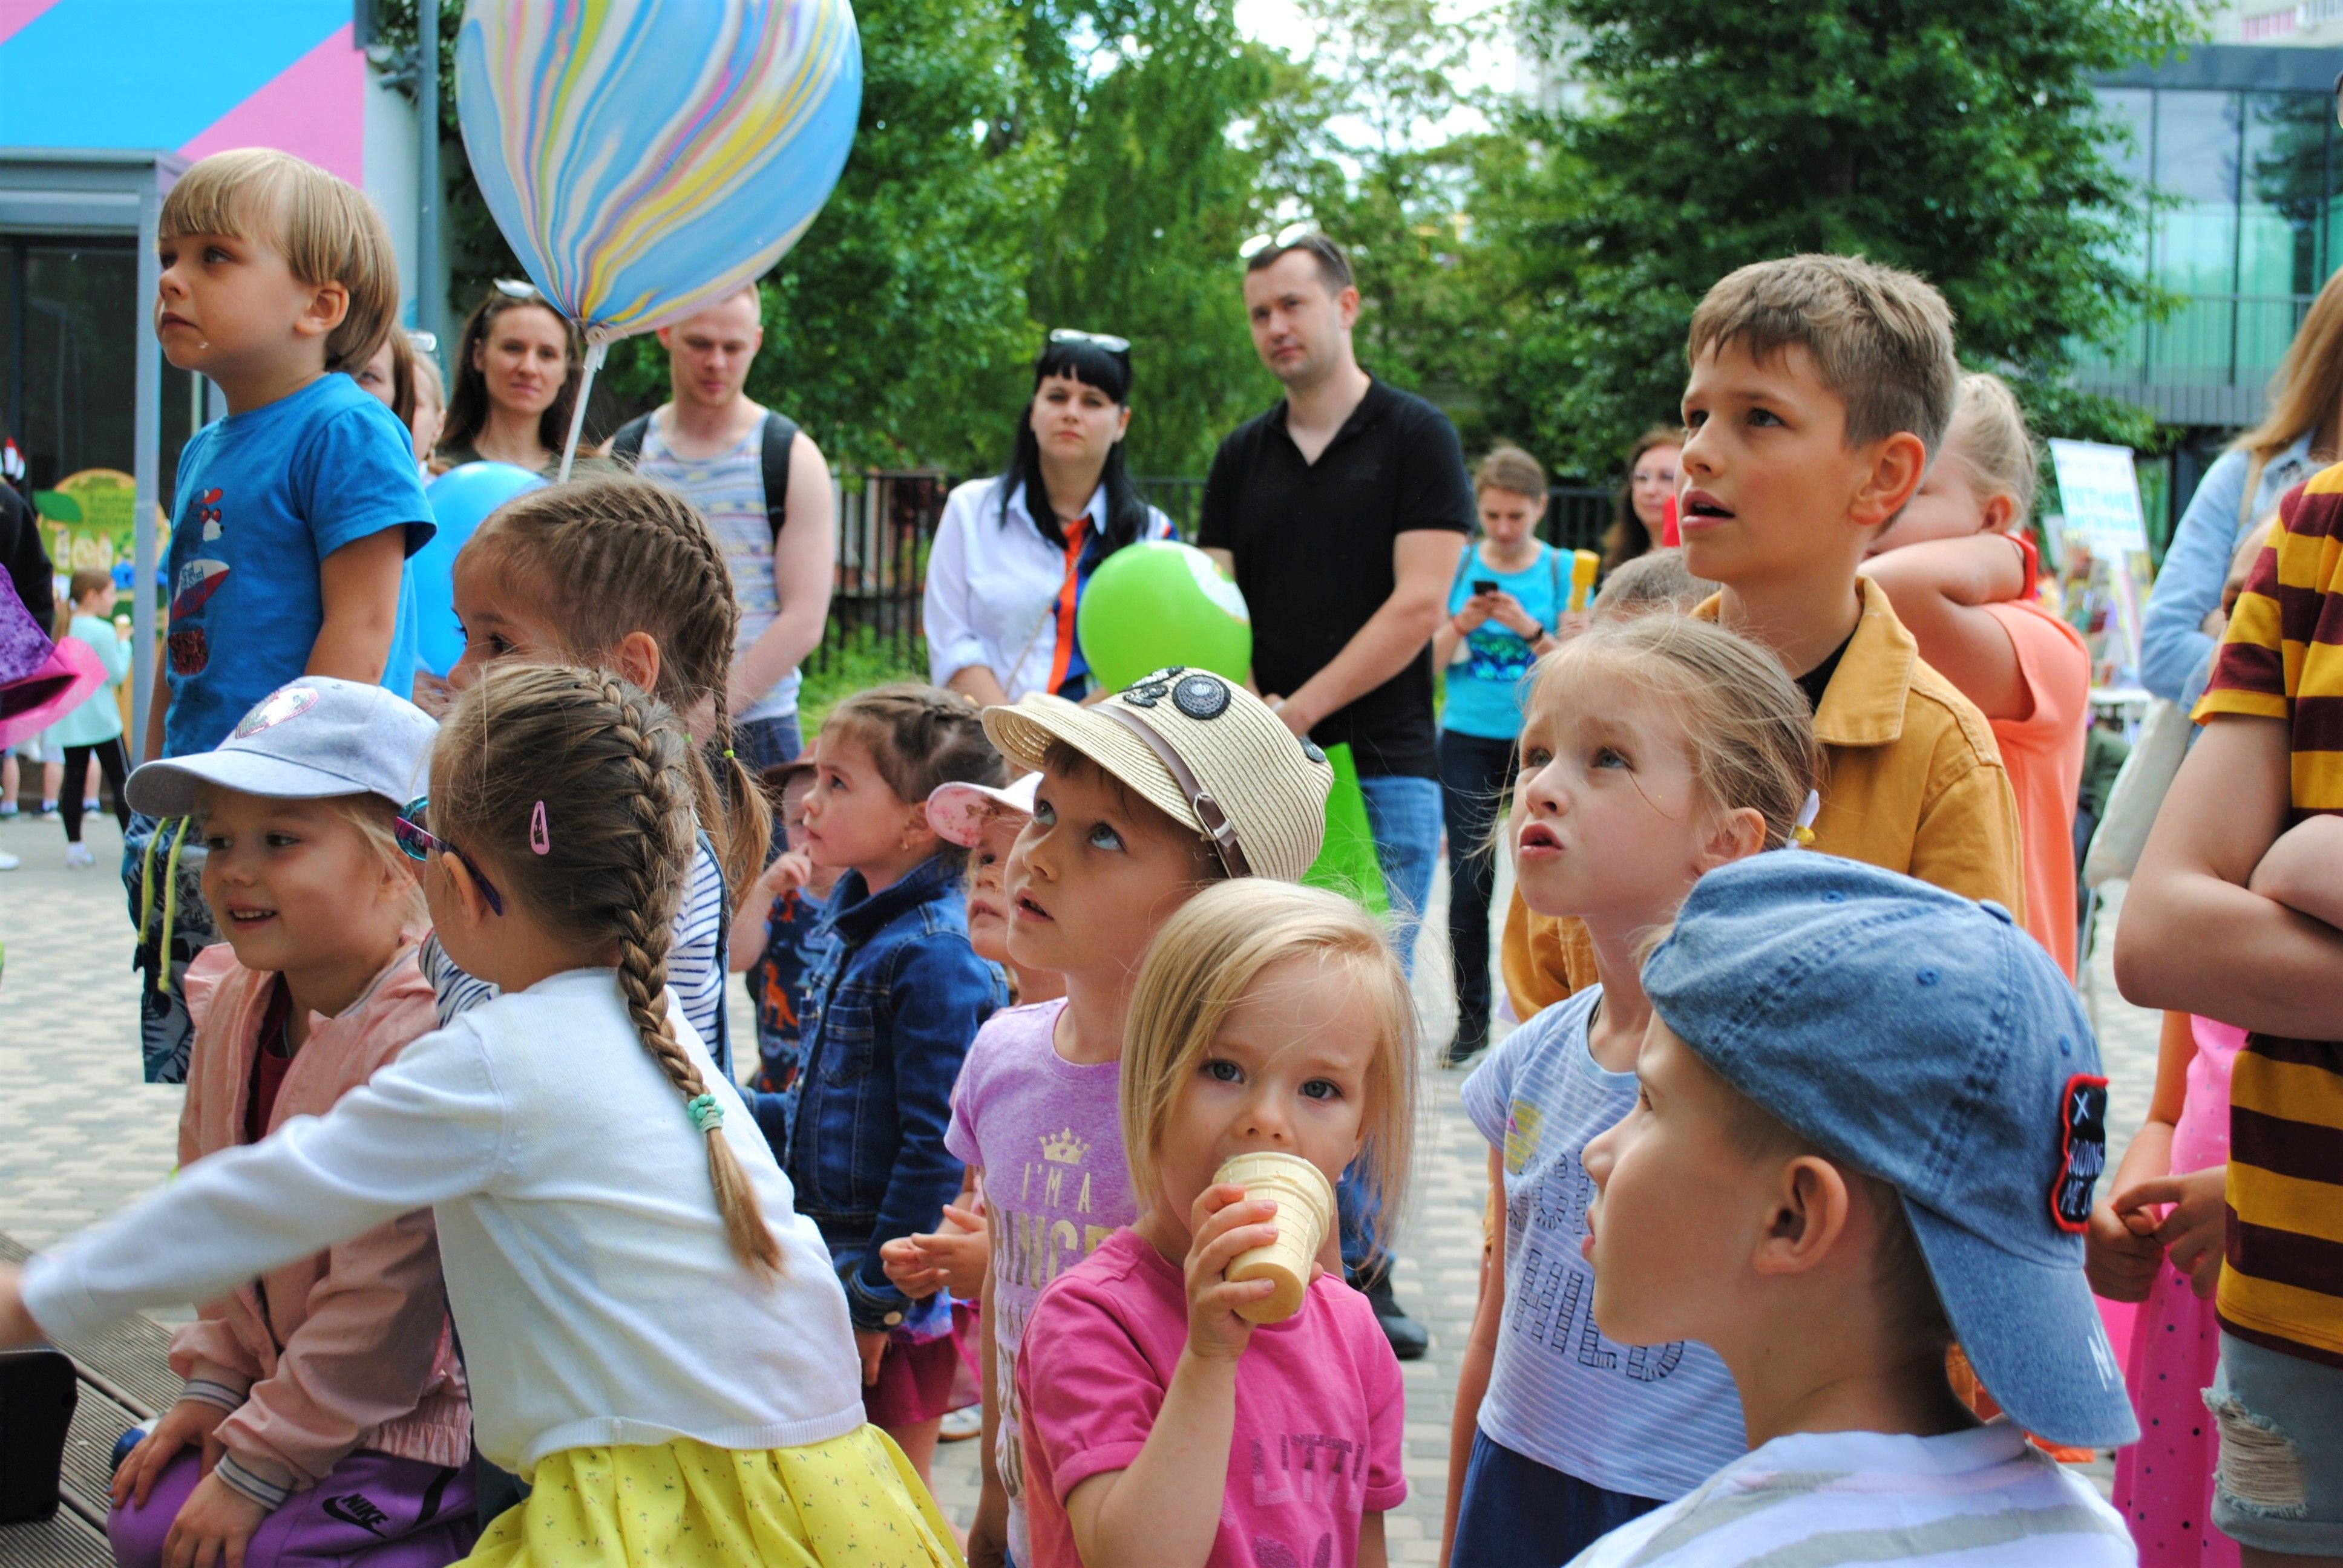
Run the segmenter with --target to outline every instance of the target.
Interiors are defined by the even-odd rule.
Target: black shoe
[[[1448,1070],[1462,1068],[1486,1049],[1489,1043],[1487,1024],[1484,1020],[1477,1025],[1463,1022],[1443,1054],[1442,1066]]]
[[[1429,1332],[1424,1327],[1406,1315],[1396,1302],[1386,1270],[1379,1269],[1362,1278],[1358,1286],[1364,1293],[1398,1360],[1410,1361],[1423,1358],[1429,1349]]]

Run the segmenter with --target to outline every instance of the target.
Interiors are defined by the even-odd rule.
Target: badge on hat
[[[256,705],[237,725],[233,733],[233,739],[246,739],[308,711],[320,699],[320,694],[315,688],[289,686],[272,693]]]
[[[2068,1078],[2062,1091],[2059,1115],[2061,1147],[2059,1166],[2048,1195],[2053,1218],[2061,1231],[2080,1235],[2088,1229],[2095,1183],[2105,1169],[2107,1157],[2106,1115],[2108,1101],[2107,1078],[2078,1073]]]

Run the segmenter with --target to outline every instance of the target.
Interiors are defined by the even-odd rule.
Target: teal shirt
[[[1492,739],[1512,739],[1518,735],[1522,721],[1522,686],[1534,661],[1530,642],[1491,618],[1474,630],[1464,640],[1465,657],[1447,667],[1443,727],[1459,733]],[[1570,573],[1554,548],[1540,542],[1538,556],[1530,567],[1511,574],[1496,573],[1481,558],[1478,540],[1467,550],[1451,593],[1449,608],[1452,618],[1472,599],[1473,581],[1493,580],[1520,602],[1526,612],[1550,631],[1556,626],[1570,588]]]
[[[113,623],[101,618],[76,614],[71,622],[71,635],[94,650],[107,672],[107,680],[90,694],[85,701],[50,728],[47,738],[52,746],[94,746],[122,736],[124,729],[116,695],[120,683],[129,672],[131,661],[130,647],[116,637]]]

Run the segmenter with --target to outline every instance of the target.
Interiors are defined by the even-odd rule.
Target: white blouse
[[[1056,604],[1065,578],[1065,551],[1044,539],[1025,504],[1023,486],[1007,475],[961,484],[949,497],[930,554],[922,613],[934,684],[945,685],[958,671],[979,665],[992,670],[1012,702],[1030,692],[1047,689],[1056,654]],[[1144,538],[1156,541],[1177,537],[1168,516],[1151,506]],[[1093,530],[1104,526],[1107,497],[1103,484],[1093,492],[1088,510]],[[1000,488],[1016,483],[1009,498],[1004,527]]]

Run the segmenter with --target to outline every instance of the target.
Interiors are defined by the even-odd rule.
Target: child
[[[1866,548],[1911,500],[1946,428],[1959,387],[1948,307],[1921,278],[1852,257],[1809,254],[1745,266],[1715,285],[1694,313],[1688,339],[1680,528],[1686,568],[1722,584],[1717,599],[1699,611],[1774,652],[1809,698],[1826,764],[1815,846],[2023,913],[2025,904],[2016,802],[1983,714],[1926,661],[1884,592],[1857,575]],[[1528,914],[1516,901],[1505,929],[1504,970],[1517,1014],[1524,1018],[1588,980],[1566,923]]]
[[[962,1162],[945,1148],[952,1086],[978,1028],[1007,1000],[1001,973],[971,950],[959,888],[962,851],[938,839],[925,808],[937,786],[953,780],[999,785],[1006,776],[972,700],[939,688],[901,683],[850,697],[830,711],[816,740],[816,781],[804,807],[803,835],[811,863],[841,873],[820,917],[821,940],[803,979],[803,1068],[785,1166],[803,1211],[820,1226],[848,1300],[860,1353],[868,1417],[900,1443],[924,1482],[960,1364],[948,1298],[914,1302],[886,1278],[881,1250],[886,1241],[934,1230],[962,1183]]]
[[[2080,1266],[2092,1188],[2105,1156],[2106,1082],[2083,1005],[2047,956],[2006,913],[1855,860],[1801,853],[1759,855],[1703,876],[1642,972],[1654,1016],[1637,1057],[1635,1109],[1584,1153],[1597,1192],[1586,1217],[1597,1322],[1627,1346],[1694,1341],[1713,1346],[1736,1383],[1751,1450],[1688,1495],[1613,1531],[1576,1560],[1584,1567],[1712,1568],[1764,1562],[1987,1562],[2008,1568],[2114,1568],[2135,1562],[2121,1520],[2088,1483],[2026,1443],[2026,1430],[2060,1443],[2113,1446],[2138,1434]],[[1946,1347],[1956,1336],[2012,1421],[1978,1426],[1946,1379]]]
[[[1020,965],[1008,950],[1010,911],[1005,887],[1006,864],[1017,839],[1031,818],[1041,774],[1030,771],[1001,789],[967,783],[942,784],[929,797],[929,822],[942,839],[967,849],[966,900],[970,943],[980,956],[1003,967],[1010,978],[1011,1006],[1053,1000],[1065,994],[1061,977]]]
[[[482,523],[458,555],[452,573],[454,607],[466,636],[465,651],[448,674],[452,689],[466,691],[487,668],[505,659],[576,663],[611,669],[659,698],[703,740],[688,758],[701,840],[674,934],[668,980],[728,1081],[732,1076],[729,1018],[724,1005],[728,890],[748,888],[763,869],[770,817],[765,797],[732,754],[732,728],[726,704],[737,608],[719,546],[699,513],[675,491],[629,476],[608,476],[534,491],[508,502]],[[439,995],[442,1023],[488,994],[427,942],[422,964]]]
[[[1491,1007],[1488,942],[1494,869],[1486,844],[1513,780],[1523,686],[1536,658],[1585,624],[1569,607],[1564,556],[1535,537],[1549,495],[1544,473],[1534,458],[1517,447],[1501,447],[1483,458],[1473,477],[1482,539],[1460,558],[1448,601],[1449,618],[1433,636],[1433,664],[1446,671],[1438,751],[1450,879],[1448,926],[1459,1025],[1443,1055],[1443,1065],[1457,1066],[1486,1048]]]
[[[811,755],[763,769],[759,779],[773,813],[781,850],[739,904],[729,942],[731,968],[745,972],[748,994],[755,1009],[759,1059],[745,1096],[778,1159],[787,1152],[789,1123],[797,1103],[803,1048],[801,1022],[802,986],[824,904],[840,877],[836,869],[814,865],[804,844],[802,810],[816,777]]]
[[[1337,1238],[1327,1232],[1300,1310],[1279,1322],[1256,1326],[1237,1312],[1273,1293],[1272,1279],[1222,1280],[1238,1253],[1275,1240],[1281,1225],[1309,1221],[1215,1174],[1232,1156],[1272,1151],[1307,1159],[1331,1186],[1358,1159],[1389,1215],[1399,1213],[1413,1126],[1414,1014],[1402,968],[1375,923],[1339,895],[1305,888],[1230,884],[1204,890],[1165,924],[1143,964],[1132,1003],[1119,1115],[1141,1214],[1050,1284],[1033,1309],[1029,1335],[1051,1352],[1019,1362],[1031,1530],[1033,1568],[1141,1563],[1176,1568],[1239,1563],[1342,1568],[1387,1561],[1383,1514],[1405,1499],[1402,1451],[1404,1398],[1398,1362],[1366,1299],[1342,1282]]]
[[[1118,1108],[1120,1064],[1138,969],[1159,926],[1202,888],[1230,876],[1297,881],[1319,854],[1332,769],[1252,692],[1205,672],[1164,670],[1089,708],[1040,696],[986,712],[987,732],[1014,767],[1041,771],[1032,816],[1007,863],[1010,954],[1020,966],[1061,976],[1064,998],[1001,1012],[979,1033],[955,1089],[949,1149],[972,1169],[983,1197],[993,1256],[985,1294],[983,1492],[970,1544],[973,1562],[1008,1553],[1020,1565],[1033,1562],[1025,1525],[1025,1452],[1021,1438],[1016,1375],[1025,1322],[1041,1289],[1138,1213],[1126,1168]]]
[[[2151,1108],[2105,1196],[2094,1205],[2087,1245],[2087,1268],[2096,1294],[2110,1300],[2147,1303],[2136,1316],[2127,1371],[2127,1389],[2147,1428],[2140,1442],[2117,1455],[2113,1500],[2129,1524],[2145,1568],[2237,1568],[2237,1544],[2209,1525],[2217,1447],[2200,1398],[2217,1369],[2218,1327],[2210,1298],[2224,1247],[2223,1184],[2229,1141],[2229,1076],[2245,1032],[2227,1025],[2181,1013],[2166,1013]],[[2172,1176],[2188,1176],[2186,1196],[2161,1216],[2137,1195],[2144,1181]]]
[[[1621,619],[1651,613],[1688,614],[1718,590],[1718,584],[1693,576],[1685,566],[1681,548],[1654,548],[1618,566],[1605,577],[1590,609],[1594,619]]]
[[[2014,792],[2022,839],[2026,925],[2070,976],[2076,975],[2077,920],[2073,831],[2088,726],[2089,659],[2080,636],[2033,598],[2034,548],[2027,538],[2039,462],[2023,412],[2005,382],[1988,373],[1964,376],[1960,399],[1942,448],[1908,507],[1873,543],[1864,571],[1886,594],[1929,667],[1951,679],[1986,715]]]
[[[402,846],[427,854],[423,889],[450,957],[501,992],[414,1045],[320,1118],[294,1118],[260,1143],[202,1161],[116,1221],[16,1271],[0,1267],[0,1344],[84,1338],[130,1310],[210,1292],[418,1208],[434,1207],[484,1457],[534,1481],[528,1501],[497,1519],[467,1561],[481,1568],[711,1560],[838,1564],[956,1563],[948,1528],[890,1442],[863,1422],[847,1308],[813,1223],[792,1211],[789,1190],[748,1112],[663,985],[669,926],[693,858],[692,742],[666,709],[613,676],[554,666],[491,670],[451,711],[431,759],[432,795],[398,825]]]
[[[1598,981],[1544,1010],[1509,1036],[1463,1085],[1463,1107],[1490,1145],[1490,1181],[1506,1203],[1461,1377],[1450,1451],[1451,1545],[1443,1559],[1473,1568],[1558,1568],[1605,1531],[1686,1492],[1745,1451],[1741,1410],[1723,1362],[1701,1343],[1629,1351],[1602,1340],[1592,1321],[1592,1276],[1577,1252],[1590,1188],[1580,1151],[1634,1105],[1634,1061],[1651,1011],[1639,982],[1635,953],[1708,869],[1793,842],[1817,779],[1818,758],[1805,701],[1774,658],[1708,622],[1659,616],[1600,622],[1543,663],[1531,695],[1512,830],[1517,878],[1530,910],[1584,921]]]
[[[422,781],[437,727],[417,709],[376,686],[306,677],[267,696],[215,752],[142,768],[129,789],[141,812],[201,819],[206,900],[222,915],[226,937],[191,965],[186,987],[196,1031],[178,1148],[182,1170],[259,1140],[294,1117],[322,1115],[433,1027],[429,989],[414,964],[425,913],[411,866],[393,839],[396,814]],[[325,1559],[398,1563],[450,1561],[472,1543],[469,1409],[449,1338],[435,1228],[427,1213],[383,1221],[352,1241],[295,1257],[209,1302],[172,1337],[171,1362],[186,1390],[116,1472],[108,1534],[124,1568],[158,1568],[169,1544],[199,1561],[217,1550],[255,1568]],[[361,1492],[379,1512],[369,1523],[296,1499]]]
[[[65,786],[59,803],[67,841],[66,866],[82,869],[95,864],[95,856],[82,841],[81,824],[87,806],[85,783],[93,759],[114,797],[117,821],[126,829],[130,811],[125,799],[127,767],[121,742],[124,728],[117,692],[122,680],[129,672],[131,656],[126,640],[116,631],[111,617],[117,591],[111,573],[102,568],[83,567],[73,574],[69,587],[73,606],[70,633],[91,648],[106,672],[107,679],[79,707],[51,728],[50,739],[64,750]]]
[[[2221,1442],[2212,1523],[2245,1548],[2245,1561],[2343,1555],[2343,1291],[2331,1258],[2343,1225],[2343,1182],[2331,1152],[2343,1129],[2343,769],[2338,766],[2329,694],[2343,689],[2343,469],[2328,468],[2285,497],[2278,531],[2237,600],[2197,718],[2203,728],[2167,793],[2125,899],[2115,956],[2118,984],[2134,1003],[2214,1016],[2251,1031],[2233,1063],[2225,1247],[2215,1299],[2220,1335],[2219,1372],[2207,1397]],[[2129,1193],[2135,1205],[2184,1201],[2188,1177],[2143,1181]]]
[[[369,199],[347,183],[284,152],[248,147],[201,158],[173,185],[158,213],[156,337],[173,366],[208,377],[222,394],[228,416],[194,433],[178,457],[167,572],[172,598],[141,755],[150,759],[209,751],[263,696],[303,673],[377,682],[405,697],[415,664],[412,628],[400,622],[404,563],[435,531],[404,427],[350,377],[369,359],[397,315],[400,284],[388,232]],[[196,892],[201,852],[186,845],[186,831],[136,818],[126,831],[123,871],[141,937],[142,1042],[149,1081],[182,1081],[191,1032],[177,977],[216,931]]]

